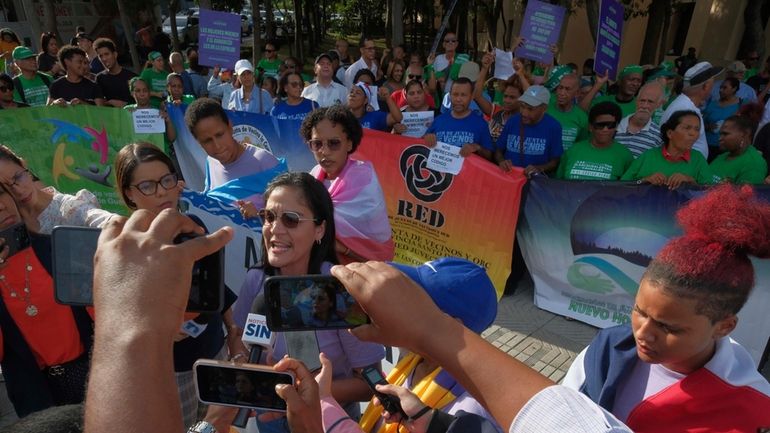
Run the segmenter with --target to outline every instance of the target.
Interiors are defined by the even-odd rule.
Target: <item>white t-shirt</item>
[[[373,62],[371,66],[367,65],[363,57],[362,57],[350,66],[345,72],[345,81],[344,79],[345,86],[349,89],[353,85],[353,81],[358,71],[362,69],[369,69],[373,73],[376,79],[378,68],[377,63]]]
[[[321,107],[327,107],[338,103],[342,104],[346,104],[348,90],[343,86],[336,82],[332,81],[329,86],[324,86],[318,83],[318,82],[311,84],[303,89],[301,96],[314,101]]]

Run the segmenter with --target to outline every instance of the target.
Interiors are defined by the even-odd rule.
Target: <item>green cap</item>
[[[36,57],[35,53],[27,47],[23,46],[19,46],[13,49],[12,56],[13,60],[20,60],[27,59],[32,57]]]
[[[159,52],[157,51],[153,51],[148,54],[148,59],[153,61],[161,57],[163,55]]]
[[[622,69],[622,70],[619,75],[618,79],[621,79],[626,76],[632,74],[638,74],[643,75],[643,68],[639,65],[629,65]]]
[[[554,91],[564,77],[574,72],[570,66],[566,65],[558,65],[552,69],[548,78],[543,85],[551,91]]]

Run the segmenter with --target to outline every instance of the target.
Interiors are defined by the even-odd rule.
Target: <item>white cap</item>
[[[533,107],[537,107],[541,105],[548,105],[550,100],[550,93],[545,87],[538,85],[532,85],[519,97],[519,101],[527,104]]]
[[[245,59],[240,59],[242,60],[238,60],[235,64],[234,70],[237,75],[240,75],[242,72],[247,71],[254,72],[254,69],[250,61]]]

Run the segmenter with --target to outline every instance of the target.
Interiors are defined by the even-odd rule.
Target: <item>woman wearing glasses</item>
[[[29,105],[21,102],[15,102],[13,98],[14,90],[13,79],[8,75],[3,72],[0,76],[0,109],[8,109],[29,107]]]
[[[317,109],[307,117],[300,128],[300,135],[308,144],[318,164],[310,173],[327,187],[334,204],[334,216],[336,231],[335,250],[341,263],[372,260],[388,261],[394,258],[394,245],[382,190],[372,165],[368,162],[355,160],[349,157],[360,144],[363,134],[361,126],[351,111],[339,105]]]
[[[328,274],[331,266],[337,262],[335,251],[335,221],[332,201],[323,184],[307,173],[289,172],[278,176],[271,181],[264,194],[266,202],[265,209],[258,211],[263,223],[262,264],[249,270],[234,308],[235,323],[245,323],[255,298],[262,295],[265,277],[276,275],[293,276],[312,274]],[[320,349],[334,364],[332,394],[346,409],[351,416],[356,417],[359,411],[358,402],[368,400],[373,394],[357,372],[370,365],[378,365],[384,356],[383,346],[360,341],[346,330],[314,331]],[[267,423],[258,422],[259,432],[289,432],[286,419],[282,417]],[[280,360],[287,353],[285,336],[278,334],[269,362]]]
[[[31,172],[24,161],[6,146],[0,144],[0,180],[12,195],[17,204],[21,216],[27,228],[31,232],[39,234],[50,234],[55,226],[60,225],[99,227],[106,223],[113,214],[107,211],[100,209],[98,201],[92,193],[84,189],[80,190],[74,195],[61,193],[52,187],[45,187]]]
[[[621,108],[617,104],[608,101],[599,103],[592,107],[588,116],[589,123],[590,139],[578,142],[563,152],[557,172],[557,178],[571,180],[618,180],[625,172],[633,161],[633,155],[624,145],[614,140],[617,125],[622,118]]]
[[[290,119],[293,120],[302,120],[312,111],[319,107],[316,102],[305,98],[301,96],[304,85],[302,77],[298,72],[287,72],[280,77],[278,88],[278,96],[283,99],[271,109],[271,116],[277,119],[282,120]]]
[[[192,425],[197,417],[198,402],[195,390],[192,366],[198,358],[223,358],[225,354],[223,346],[226,341],[228,354],[232,359],[246,357],[246,349],[240,341],[240,329],[232,318],[231,306],[237,297],[230,289],[226,289],[221,313],[202,313],[189,320],[191,326],[183,326],[174,345],[174,367],[186,425]],[[140,142],[128,145],[121,149],[115,160],[116,179],[120,194],[127,207],[132,210],[144,209],[156,214],[165,209],[174,209],[178,207],[179,198],[185,183],[180,181],[169,157],[153,144]],[[222,330],[224,322],[227,332],[226,338]],[[202,226],[202,222],[195,220]]]

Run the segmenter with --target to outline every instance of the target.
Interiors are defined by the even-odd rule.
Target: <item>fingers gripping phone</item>
[[[193,367],[196,387],[199,399],[202,403],[274,411],[286,411],[286,403],[275,391],[275,386],[279,384],[294,384],[294,376],[287,372],[276,372],[272,367],[250,364],[235,364],[231,362],[201,359],[195,362]]]
[[[392,414],[400,414],[406,420],[408,417],[403,410],[400,404],[400,400],[395,396],[385,394],[376,390],[376,384],[385,385],[389,384],[382,373],[379,368],[371,366],[366,368],[362,371],[362,375],[365,381],[373,391],[376,396],[385,410]]]
[[[269,328],[274,331],[291,331],[337,329],[346,329],[369,323],[369,318],[363,310],[354,299],[345,289],[341,282],[333,276],[319,275],[303,275],[301,276],[278,276],[268,277],[265,281],[265,298],[268,309],[267,314],[267,323]]]
[[[97,247],[100,229],[84,227],[58,226],[52,230],[53,270],[55,301],[65,305],[88,306],[93,305],[93,260]],[[217,312],[221,310],[224,296],[224,248],[196,262],[193,269],[192,281],[187,308],[188,312]],[[192,237],[183,235],[176,238],[174,243],[181,243]]]
[[[0,252],[6,245],[9,249],[7,257],[11,257],[20,251],[30,246],[30,237],[24,223],[17,223],[7,228],[0,232],[0,236],[3,240],[4,244],[0,246]]]

